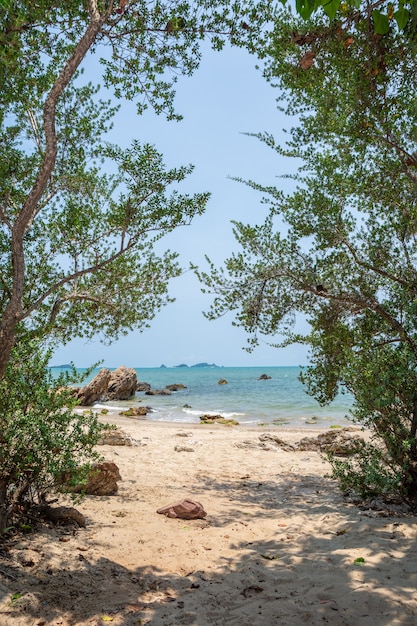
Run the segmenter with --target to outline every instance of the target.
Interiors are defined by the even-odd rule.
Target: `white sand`
[[[103,457],[118,464],[122,478],[116,497],[87,497],[76,507],[87,516],[87,528],[74,531],[65,527],[47,528],[39,534],[25,536],[3,557],[0,566],[0,626],[28,626],[135,625],[252,626],[322,624],[357,626],[408,625],[417,624],[417,518],[388,516],[386,512],[364,511],[344,501],[335,483],[324,477],[330,469],[317,452],[286,452],[279,449],[264,450],[257,447],[261,432],[272,432],[293,443],[312,431],[154,423],[113,416],[113,420],[140,443],[136,446],[100,446]],[[156,513],[157,508],[187,496],[201,502],[208,514],[205,520],[170,519]],[[10,600],[15,593],[21,593],[19,600]],[[362,564],[354,564],[357,558],[365,559]]]

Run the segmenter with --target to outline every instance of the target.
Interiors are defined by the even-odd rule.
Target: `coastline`
[[[135,441],[133,446],[99,446],[100,453],[119,467],[122,478],[117,495],[105,497],[87,496],[77,507],[87,518],[86,528],[75,531],[68,527],[46,527],[38,534],[23,536],[1,568],[9,576],[1,576],[0,622],[6,626],[82,626],[86,624],[122,626],[147,625],[160,626],[297,626],[304,624],[412,626],[417,618],[417,581],[417,517],[398,516],[387,510],[363,510],[344,500],[336,484],[325,477],[330,468],[319,453],[258,447],[260,434],[270,432],[291,444],[325,429],[243,426],[234,427],[147,421],[111,415],[99,417],[118,426]],[[207,518],[183,521],[155,513],[158,508],[186,497],[202,502]],[[20,593],[18,601],[11,601],[12,594]]]

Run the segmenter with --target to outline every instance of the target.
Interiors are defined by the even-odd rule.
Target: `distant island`
[[[200,363],[199,363],[189,366],[188,365],[183,363],[178,365],[172,366],[174,368],[189,368],[187,367],[194,368],[215,368],[222,367],[212,363],[212,364],[204,362]],[[167,368],[167,366],[163,364],[159,367],[162,368]]]
[[[70,364],[64,364],[60,365],[54,365],[50,366],[50,369],[68,369],[72,368],[72,365]]]

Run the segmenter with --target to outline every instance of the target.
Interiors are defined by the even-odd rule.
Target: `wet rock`
[[[156,395],[171,395],[171,391],[170,391],[167,389],[151,389],[147,391],[144,394],[153,396]]]
[[[171,384],[166,386],[166,388],[170,391],[178,391],[182,389],[186,389],[187,387],[183,384]]]
[[[220,385],[224,385],[228,384],[228,381],[225,379],[219,379],[218,384]]]
[[[149,407],[143,406],[133,406],[124,411],[120,412],[119,414],[123,416],[132,417],[146,416],[151,410]]]
[[[136,388],[136,391],[141,392],[145,392],[151,389],[151,385],[149,383],[143,382],[138,381]]]
[[[262,374],[258,379],[259,380],[270,380],[272,377],[266,374]]]
[[[235,420],[223,417],[222,415],[217,415],[205,414],[199,417],[200,423],[205,424],[214,424],[235,425],[239,425],[239,422]]]

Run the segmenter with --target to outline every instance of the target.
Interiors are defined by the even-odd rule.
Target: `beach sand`
[[[336,484],[325,476],[330,468],[317,452],[287,452],[273,446],[260,448],[259,436],[268,431],[293,444],[313,431],[160,423],[118,417],[112,419],[137,442],[132,446],[99,446],[104,458],[117,464],[122,477],[117,495],[106,497],[87,496],[77,507],[87,518],[87,527],[76,530],[69,526],[44,527],[41,532],[20,537],[0,559],[0,626],[23,626],[138,625],[247,626],[319,624],[344,625],[408,625],[417,624],[417,518],[384,510],[362,509],[344,500]],[[156,513],[157,508],[186,497],[202,502],[208,516],[204,519],[192,520],[171,519]]]

